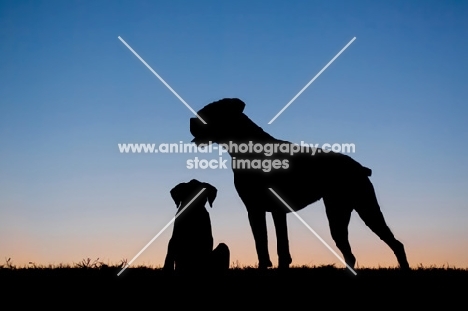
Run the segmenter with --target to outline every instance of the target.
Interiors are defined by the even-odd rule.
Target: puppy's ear
[[[214,201],[217,195],[217,189],[213,186],[207,183],[203,183],[205,184],[202,186],[206,187],[206,196],[208,200],[210,207],[212,207]]]
[[[184,184],[179,184],[170,191],[171,196],[173,199],[176,205],[176,208],[179,208],[180,205],[185,196],[185,189]]]

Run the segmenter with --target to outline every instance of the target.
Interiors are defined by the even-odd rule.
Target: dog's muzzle
[[[195,138],[191,141],[197,144],[201,143],[205,143],[209,141],[210,141],[209,136],[209,128],[208,124],[203,124],[200,119],[196,118],[190,118],[190,132],[194,137]]]

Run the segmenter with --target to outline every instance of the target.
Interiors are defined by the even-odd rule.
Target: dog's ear
[[[210,207],[212,207],[214,201],[217,195],[217,189],[213,186],[212,185],[207,183],[203,183],[203,185],[206,189],[206,196],[208,200]]]
[[[176,208],[179,208],[185,196],[185,189],[184,184],[179,184],[170,191],[171,196],[173,199],[176,205]]]
[[[232,112],[235,113],[241,113],[244,111],[245,107],[245,103],[241,100],[237,98],[231,98],[227,100],[229,100],[229,104],[232,105]]]

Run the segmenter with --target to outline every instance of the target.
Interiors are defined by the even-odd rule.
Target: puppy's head
[[[217,195],[217,190],[215,187],[208,183],[201,182],[194,179],[187,183],[180,183],[170,191],[171,196],[176,204],[176,208],[182,207],[189,203],[204,187],[205,189],[190,205],[196,206],[200,205],[204,207],[207,201],[211,207]]]
[[[235,98],[227,98],[208,104],[196,113],[208,124],[204,124],[198,117],[190,118],[190,131],[194,138],[192,141],[197,145],[204,144],[209,144],[209,142],[214,142],[219,143],[228,136],[234,127],[233,126],[242,114],[245,107],[245,103],[239,99]]]

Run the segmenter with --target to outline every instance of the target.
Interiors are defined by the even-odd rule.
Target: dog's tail
[[[365,176],[370,177],[372,174],[372,170],[366,167],[363,167],[365,175]]]

